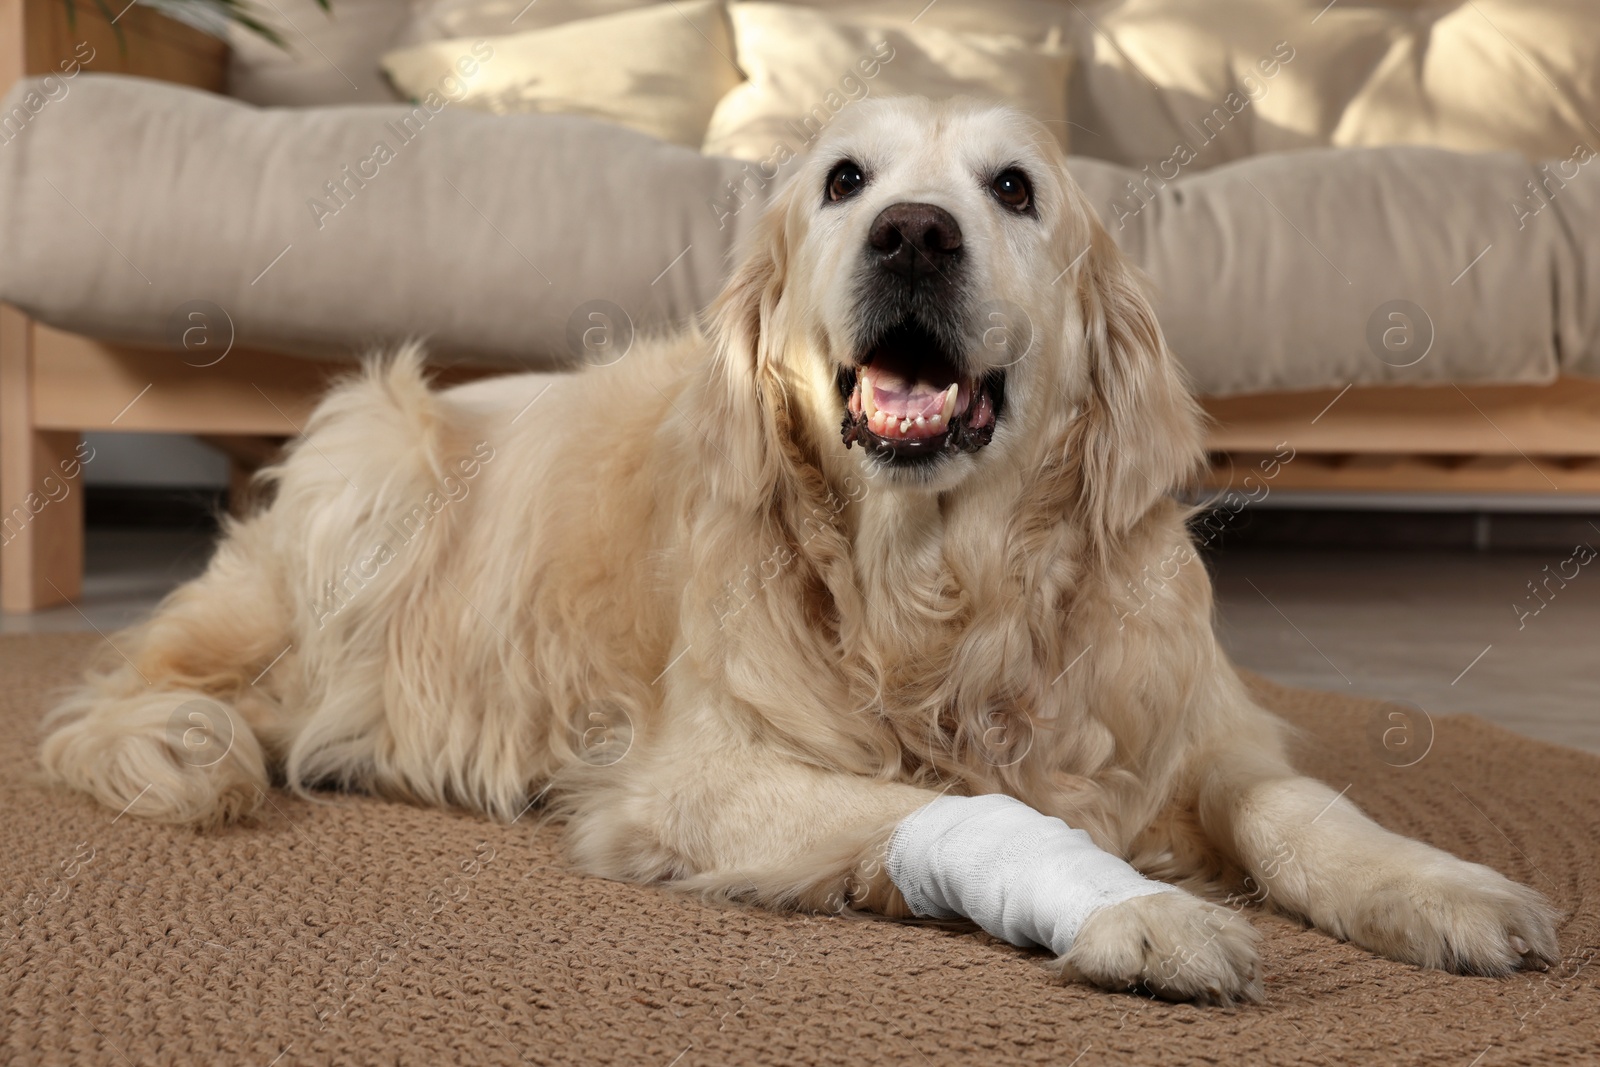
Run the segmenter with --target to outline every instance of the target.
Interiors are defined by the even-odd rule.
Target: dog
[[[334,388],[262,486],[270,501],[228,527],[205,573],[177,590],[52,714],[41,760],[52,778],[133,815],[201,826],[248,815],[275,780],[298,790],[335,787],[514,819],[536,801],[562,823],[572,857],[586,872],[777,908],[906,917],[908,906],[881,861],[892,829],[939,795],[1006,794],[1065,822],[1145,874],[1192,890],[1143,896],[1096,911],[1052,970],[1065,979],[1211,1004],[1261,998],[1256,932],[1217,896],[1237,892],[1394,960],[1488,976],[1556,960],[1555,912],[1541,896],[1492,870],[1382,829],[1329,787],[1295,773],[1285,754],[1286,725],[1255,703],[1213,635],[1211,587],[1173,489],[1192,478],[1202,454],[1202,420],[1141,288],[1040,123],[1007,107],[901,98],[860,102],[836,120],[762,214],[723,291],[696,328],[641,342],[615,365],[433,388],[412,345]]]

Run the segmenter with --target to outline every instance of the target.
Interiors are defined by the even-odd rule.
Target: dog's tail
[[[377,604],[407,583],[375,583],[350,604],[349,587],[318,597],[370,551],[386,521],[405,521],[396,503],[420,500],[446,476],[439,468],[452,428],[425,375],[422,347],[414,343],[374,360],[329,392],[281,463],[257,476],[270,503],[246,518],[225,520],[225,536],[203,575],[173,591],[148,621],[110,638],[99,666],[48,715],[40,755],[47,777],[93,796],[113,809],[170,822],[205,824],[240,816],[258,805],[266,793],[269,765],[287,763],[297,740],[330,696],[318,686],[320,651],[359,639],[363,619],[370,632]],[[395,569],[427,565],[432,546],[419,542]],[[367,693],[365,713],[381,715],[381,678]],[[351,669],[363,669],[361,657],[350,657]]]

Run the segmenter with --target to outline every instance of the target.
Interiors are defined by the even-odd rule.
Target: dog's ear
[[[706,323],[713,350],[703,400],[709,431],[724,441],[723,456],[707,474],[720,481],[721,466],[738,465],[738,473],[728,472],[746,491],[765,492],[774,474],[769,439],[774,430],[773,400],[781,399],[781,388],[776,369],[780,305],[784,290],[789,250],[786,227],[792,195],[793,182],[766,207],[737,253],[737,262],[729,281],[707,311]],[[729,483],[728,489],[739,494],[741,486]]]
[[[1079,504],[1092,537],[1109,549],[1164,495],[1190,482],[1202,456],[1202,416],[1165,341],[1140,278],[1094,214],[1084,195],[1076,194],[1081,213],[1076,246],[1063,257],[1083,256],[1084,262],[1076,277],[1076,305],[1080,317],[1089,388],[1069,441],[1069,453],[1077,458]]]

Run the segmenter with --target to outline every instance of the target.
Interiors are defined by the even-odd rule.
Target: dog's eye
[[[836,165],[829,174],[826,184],[826,194],[829,201],[840,201],[856,194],[866,185],[866,178],[860,166],[853,161],[845,160]]]
[[[990,183],[991,192],[1002,205],[1019,213],[1028,211],[1032,204],[1032,192],[1031,185],[1026,175],[1020,169],[1012,168],[1001,172]]]

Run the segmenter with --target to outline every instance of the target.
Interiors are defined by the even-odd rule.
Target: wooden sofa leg
[[[83,466],[88,458],[81,450],[77,431],[39,430],[32,424],[32,324],[19,310],[0,304],[0,608],[10,613],[29,612],[75,599],[81,594],[84,543]]]
[[[257,492],[251,481],[257,471],[281,458],[284,438],[275,436],[202,434],[197,436],[202,442],[222,452],[229,460],[229,513],[238,519],[249,514],[255,502]]]

